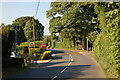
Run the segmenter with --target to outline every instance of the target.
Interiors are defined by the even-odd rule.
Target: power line
[[[35,17],[36,17],[38,12],[40,1],[40,0],[38,2],[37,8],[35,13]]]
[[[33,17],[33,35],[34,47],[35,49],[35,27],[34,22],[35,24],[34,17],[36,17],[38,12],[40,1],[40,0],[38,2],[37,8],[35,12],[35,15]]]

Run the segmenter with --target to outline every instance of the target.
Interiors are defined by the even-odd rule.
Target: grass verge
[[[94,54],[92,54],[92,57],[96,60],[99,65],[100,63],[100,67],[101,67],[103,71],[106,76],[106,78],[118,78],[116,76],[109,73],[108,70],[105,69],[104,64],[103,62],[98,60]]]

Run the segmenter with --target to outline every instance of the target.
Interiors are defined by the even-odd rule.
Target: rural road
[[[66,80],[73,79],[71,80],[82,78],[105,78],[105,76],[103,72],[95,60],[89,55],[84,55],[74,51],[64,50],[53,50],[54,52],[53,56],[53,60],[51,62],[47,63],[43,63],[31,70],[29,70],[29,71],[22,74],[16,76],[15,78],[40,78],[38,79],[42,78],[45,78],[49,80],[63,79]]]

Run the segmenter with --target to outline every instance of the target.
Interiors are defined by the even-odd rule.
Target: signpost
[[[41,46],[44,50],[45,52],[46,50],[46,46],[47,48],[46,44],[42,44]]]

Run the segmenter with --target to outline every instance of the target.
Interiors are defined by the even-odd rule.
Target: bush
[[[29,48],[29,54],[38,53],[43,54],[44,51],[43,48]]]
[[[27,50],[28,46],[24,45],[18,45],[16,46],[17,50],[18,53],[22,51],[21,50],[26,48]]]
[[[43,45],[43,41],[35,41],[35,49],[36,48],[42,47],[41,46],[42,43]],[[29,46],[29,43],[31,42],[24,42],[19,45],[21,46]],[[34,46],[30,47],[33,48]]]
[[[36,53],[32,54],[34,55],[34,60],[37,61],[35,60],[40,60],[42,55],[43,54]]]
[[[29,42],[23,42],[19,45],[24,46],[29,46]]]
[[[36,47],[41,47],[41,44],[43,44],[43,41],[36,41],[35,43]]]
[[[42,48],[40,48],[40,53],[42,53],[43,55],[44,49]]]
[[[46,51],[43,53],[42,60],[51,59],[52,57],[52,51]]]
[[[23,55],[25,53],[29,53],[28,47],[23,47],[22,49]]]

